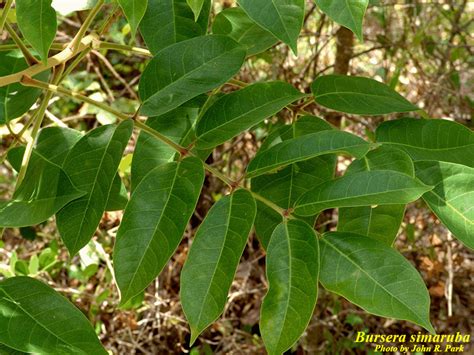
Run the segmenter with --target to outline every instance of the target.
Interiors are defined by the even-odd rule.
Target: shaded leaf
[[[382,83],[375,80],[363,77],[336,75],[319,76],[312,84],[312,91],[314,95],[316,103],[328,108],[338,111],[352,114],[371,115],[379,115],[400,112],[407,112],[420,110],[419,108],[412,104],[394,90]]]
[[[139,28],[145,42],[150,51],[155,54],[170,45],[195,37],[205,35],[207,31],[211,0],[205,1],[199,17],[195,22],[194,15],[186,0],[148,0],[148,6]]]
[[[446,162],[424,161],[415,162],[416,173],[417,177],[426,184],[434,185],[434,189],[424,194],[423,198],[430,208],[454,235],[457,238],[465,245],[474,250],[474,168]]]
[[[386,170],[361,172],[347,175],[342,177],[319,185],[306,193],[296,202],[295,213],[302,216],[314,215],[326,209],[340,207],[350,207],[374,205],[382,205],[405,204],[416,200],[432,188],[405,174],[394,171]]]
[[[76,200],[64,207],[56,216],[58,230],[71,255],[75,254],[89,242],[95,232],[105,210],[114,179],[124,151],[132,133],[133,123],[130,119],[117,126],[113,125],[102,126],[91,131],[79,140],[69,153],[64,163],[64,169],[76,186],[87,193],[84,197]]]
[[[260,322],[260,329],[265,346],[269,354],[281,354],[292,347],[303,333],[312,317],[318,294],[319,252],[318,239],[314,230],[305,222],[297,220],[290,220],[279,224],[271,236],[266,258],[266,273],[269,284],[269,289],[262,303]]]
[[[106,206],[104,211],[117,211],[125,209],[126,205],[128,202],[128,195],[127,190],[121,179],[120,174],[116,173],[111,186]]]
[[[239,90],[223,96],[216,100],[205,112],[202,118],[197,124],[196,132],[197,134],[197,146],[201,148],[212,148],[225,142],[269,117],[275,114],[291,103],[306,96],[285,82],[275,81],[274,82],[256,83]]]
[[[412,321],[433,333],[436,332],[429,321],[430,298],[424,282],[415,268],[399,253],[384,243],[368,237],[355,234],[334,232],[325,234],[320,240],[321,250],[321,270],[319,279],[324,288],[342,296],[370,313],[380,316]]]
[[[334,175],[336,163],[336,155],[326,155],[293,164],[274,174],[270,174],[262,175],[252,179],[252,190],[265,197],[284,209],[288,209],[293,206],[297,199],[311,188],[325,181],[332,179]],[[271,133],[262,145],[260,150],[263,151],[276,144],[282,141],[312,133],[326,130],[333,130],[332,126],[322,119],[312,116],[305,116],[300,118],[294,124],[284,126]],[[272,233],[276,226],[283,221],[282,216],[278,213],[263,203],[257,202],[258,210],[255,225],[256,232],[264,248],[266,248],[270,239]],[[308,223],[313,224],[315,217],[309,217]]]
[[[24,352],[50,354],[107,354],[98,339],[92,326],[80,310],[79,310],[64,297],[45,284],[29,277],[13,277],[0,282],[0,343]]]
[[[17,24],[25,38],[39,54],[43,62],[47,62],[49,50],[56,35],[57,28],[56,11],[51,7],[52,0],[16,0],[16,8]]]
[[[361,159],[369,150],[371,145],[358,136],[345,132],[335,130],[333,131],[326,131],[309,134],[284,141],[258,154],[250,163],[247,169],[247,177],[255,177],[273,171],[290,164],[306,160],[327,154],[349,154]]]
[[[474,133],[468,128],[458,123],[451,121],[439,119],[425,119],[404,118],[385,122],[378,126],[376,133],[377,142],[381,142],[385,145],[392,145],[397,148],[404,150],[414,161],[427,160],[445,161],[474,167]]]
[[[276,37],[290,46],[294,53],[297,54],[297,40],[303,25],[305,10],[305,0],[261,0],[257,1],[251,0],[238,0],[238,3],[251,19],[259,25],[270,32]]]
[[[19,83],[15,83],[9,85],[0,87],[0,125],[19,117],[26,113],[33,105],[41,94],[41,90],[35,88],[23,86]],[[0,76],[5,76],[19,72],[27,68],[28,66],[22,54],[18,51],[13,51],[11,52],[0,52]],[[50,73],[46,71],[34,77],[39,80],[46,81]]]
[[[84,195],[85,192],[79,191],[73,184],[68,176],[59,166],[52,163],[33,150],[24,179],[20,186],[18,187],[10,201],[0,201],[0,227],[24,227],[38,224],[43,222],[52,216],[68,203]]]
[[[204,179],[204,170],[202,162],[198,158],[191,157],[178,162],[172,162],[156,167],[147,174],[136,187],[126,208],[116,239],[116,244],[114,250],[114,265],[117,282],[121,292],[121,301],[122,305],[146,288],[159,274],[179,245],[188,222],[195,208]]]
[[[135,36],[136,32],[140,23],[144,16],[147,8],[148,0],[117,0],[123,10],[126,17],[131,28],[132,39]]]
[[[369,4],[369,0],[315,0],[316,3],[321,10],[333,20],[339,24],[349,29],[356,34],[360,41],[363,41],[362,28],[364,15]]]
[[[205,0],[186,0],[187,2],[187,3],[192,10],[194,14],[194,17],[195,21],[198,21],[200,14],[204,4]]]
[[[188,40],[172,45],[160,51],[150,62],[142,75],[139,86],[140,97],[143,103],[141,113],[149,116],[160,115],[166,113],[197,96],[213,89],[223,84],[239,71],[245,57],[245,50],[239,44],[228,37],[220,35],[209,35]]]
[[[351,232],[375,238],[388,244],[392,245],[398,233],[405,211],[405,205],[394,205],[372,206],[340,208],[339,211],[337,230],[342,231]],[[368,153],[363,159],[354,161],[349,167],[345,175],[364,171],[383,170],[388,170],[397,171],[405,174],[414,177],[414,166],[412,160],[405,152],[389,146],[382,146]]]
[[[227,35],[242,45],[247,49],[247,55],[250,56],[263,52],[277,43],[278,39],[274,35],[258,25],[257,23],[253,22],[241,8],[236,7],[234,8],[228,8],[218,13],[213,22],[212,31],[215,34]]]
[[[183,309],[191,328],[191,345],[195,341],[199,334],[218,318],[223,312],[227,299],[228,294],[256,214],[256,204],[251,194],[245,190],[238,190],[233,193],[222,198],[213,206],[200,226],[193,241],[189,254],[181,274],[181,280],[180,297]]]

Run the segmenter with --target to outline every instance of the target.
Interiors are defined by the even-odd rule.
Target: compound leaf
[[[394,171],[386,170],[367,171],[346,175],[340,178],[328,182],[322,183],[306,193],[296,202],[295,213],[302,216],[307,216],[316,214],[328,208],[345,207],[352,207],[374,205],[381,205],[404,204],[414,201],[432,188],[405,174]]]
[[[99,224],[106,206],[123,152],[126,147],[131,135],[133,127],[133,122],[129,120],[123,122],[117,126],[113,125],[102,126],[91,131],[79,140],[70,151],[64,162],[64,169],[76,186],[87,193],[84,197],[76,200],[64,207],[56,216],[58,230],[71,255],[75,254],[89,242]]]
[[[383,241],[389,245],[392,245],[400,227],[405,211],[405,205],[395,205],[369,206],[340,208],[337,229],[343,231],[364,235]],[[354,161],[349,167],[345,175],[364,171],[383,170],[388,170],[397,171],[405,174],[414,177],[414,166],[412,160],[405,152],[389,146],[381,146],[367,154],[363,159]]]
[[[312,84],[312,90],[316,102],[323,106],[337,111],[354,114],[367,115],[379,115],[392,113],[416,111],[420,109],[412,104],[394,90],[384,84],[372,79],[363,77],[336,75],[319,76]]]
[[[61,295],[45,284],[32,278],[19,276],[0,281],[0,342],[19,351],[30,353],[53,354],[107,354],[98,339],[92,326],[82,312]]]
[[[131,29],[132,38],[135,37],[136,32],[140,23],[144,16],[147,8],[148,0],[118,0],[119,3],[127,19]]]
[[[391,247],[380,241],[365,236],[349,233],[332,232],[326,234],[320,239],[321,251],[321,270],[319,279],[324,288],[342,296],[370,313],[381,316],[411,321],[434,333],[435,331],[429,320],[430,298],[424,282],[415,268],[400,254]]]
[[[454,235],[457,239],[470,248],[474,250],[474,169],[463,165],[445,162],[427,161],[420,161],[415,163],[416,173],[417,177],[426,184],[435,185],[432,190],[423,195],[423,198],[430,208]]]
[[[253,22],[241,8],[236,7],[234,8],[228,8],[218,13],[213,22],[212,31],[215,34],[227,35],[242,45],[247,49],[247,55],[252,56],[265,51],[277,43],[278,39],[274,35],[258,25],[257,23]]]
[[[228,37],[220,35],[210,35],[195,38],[174,44],[160,51],[149,63],[142,75],[139,86],[140,97],[143,103],[141,113],[150,116],[160,115],[166,113],[197,96],[213,89],[223,84],[240,70],[246,54],[245,49],[236,42]]]
[[[356,34],[361,42],[363,39],[362,31],[363,19],[369,3],[369,0],[314,0],[320,9],[334,21],[343,26],[349,29]]]
[[[195,341],[199,334],[220,316],[224,309],[229,291],[256,214],[256,204],[251,194],[245,190],[238,190],[233,193],[220,199],[211,209],[199,228],[193,242],[187,259],[182,270],[181,277],[180,297],[183,309],[191,328],[191,345]]]
[[[306,160],[319,156],[327,154],[345,153],[360,158],[364,156],[369,150],[371,145],[359,137],[349,133],[337,130],[331,130],[309,134],[286,140],[273,146],[257,155],[250,163],[247,170],[247,177],[255,177],[278,169],[287,165]]]
[[[211,0],[205,0],[199,18],[195,21],[193,12],[186,0],[148,0],[148,6],[139,28],[145,42],[152,54],[156,54],[161,50],[173,44],[192,38],[205,35],[207,31]]]
[[[229,140],[244,131],[252,127],[267,118],[275,114],[291,103],[306,96],[290,85],[284,82],[274,81],[275,82],[256,83],[245,88],[226,95],[218,99],[207,109],[202,118],[197,124],[196,132],[197,134],[197,146],[201,148],[212,148]]]
[[[51,6],[52,0],[16,0],[16,13],[18,26],[25,38],[39,54],[43,62],[47,62],[49,50],[56,35],[57,29],[56,11]]]
[[[398,120],[388,121],[383,123],[376,129],[376,140],[386,145],[391,145],[408,153],[414,161],[427,160],[445,161],[474,167],[474,133],[468,128],[456,122],[440,119],[425,119],[403,118]]]
[[[314,230],[305,222],[298,220],[289,220],[278,225],[271,237],[266,256],[266,273],[269,284],[269,289],[262,303],[260,322],[260,329],[265,346],[269,354],[281,354],[290,348],[299,338],[306,328],[312,316],[317,299],[319,271],[319,250],[318,239]]]
[[[34,150],[30,159],[24,180],[15,192],[11,201],[0,201],[0,227],[24,227],[38,224],[43,222],[52,216],[70,202],[84,195],[85,192],[77,190],[66,173],[57,165],[51,162]]]
[[[135,188],[125,210],[121,225],[117,233],[114,255],[114,264],[117,282],[121,292],[121,301],[122,305],[145,289],[159,274],[180,243],[188,222],[194,211],[204,179],[204,170],[202,162],[198,158],[191,157],[178,162],[172,162],[161,165],[150,171]]]
[[[261,0],[257,1],[251,0],[238,0],[238,3],[251,19],[259,25],[270,32],[276,37],[285,43],[289,45],[293,52],[297,55],[297,40],[303,25],[305,10],[305,0]]]

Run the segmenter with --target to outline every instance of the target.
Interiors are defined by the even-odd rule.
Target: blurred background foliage
[[[225,186],[209,176],[196,212],[178,251],[156,282],[122,309],[117,309],[118,294],[113,284],[111,271],[111,251],[121,212],[106,213],[94,239],[71,261],[52,223],[16,230],[5,230],[0,245],[0,276],[26,275],[39,276],[70,299],[88,315],[105,346],[116,354],[163,354],[168,353],[217,354],[264,353],[258,327],[260,303],[266,290],[263,253],[254,235],[250,238],[235,279],[224,316],[202,335],[191,350],[188,346],[189,334],[179,302],[179,274],[188,251],[190,237],[214,201],[225,192]],[[466,0],[440,1],[405,0],[371,0],[364,24],[364,42],[358,41],[350,31],[340,27],[320,12],[312,1],[308,1],[304,28],[298,43],[299,54],[296,58],[286,45],[279,44],[249,59],[237,79],[246,82],[280,79],[291,83],[303,91],[309,92],[310,83],[319,75],[333,73],[367,76],[385,82],[425,110],[428,116],[455,120],[471,128],[474,102],[472,97],[474,46],[473,37],[474,3]],[[420,201],[408,207],[396,246],[420,271],[430,291],[432,321],[439,333],[463,332],[471,334],[474,328],[473,255],[452,239],[448,232]],[[422,329],[408,323],[372,316],[341,298],[328,294],[321,289],[315,313],[305,335],[292,351],[298,354],[371,353],[370,346],[353,343],[358,330],[379,334],[415,334]],[[137,109],[137,84],[148,58],[114,50],[93,49],[64,82],[66,87],[102,101],[123,112],[132,113]],[[234,177],[239,176],[264,138],[273,127],[291,120],[291,113],[284,111],[277,116],[216,150],[208,161]],[[67,99],[54,97],[47,110],[48,125],[68,126],[83,131],[116,121],[113,116],[94,107]],[[390,117],[358,117],[331,112],[311,104],[304,110],[325,118],[333,124],[371,139],[376,125]],[[91,0],[68,2],[55,0],[58,6],[60,25],[56,48],[69,41],[85,19],[86,11],[70,12],[68,6],[87,8]],[[104,38],[108,41],[145,47],[141,37],[131,38],[130,27],[118,10]],[[0,166],[0,194],[6,198],[12,193],[14,177],[11,167],[6,162]],[[24,118],[12,122],[11,127],[0,126],[0,154],[4,154],[13,137],[11,130],[19,132]],[[338,211],[329,211],[320,218],[317,228],[321,231],[334,229]],[[120,167],[121,176],[128,182],[134,138]],[[234,0],[214,0],[212,20],[222,9],[235,6]],[[349,161],[340,159],[337,173],[343,172]],[[8,41],[6,36],[1,39],[0,49]],[[112,3],[101,16],[114,9]],[[225,86],[224,91],[235,90],[234,86]]]

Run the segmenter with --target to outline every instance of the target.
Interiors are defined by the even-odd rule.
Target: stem
[[[258,200],[262,202],[283,216],[287,216],[288,215],[288,211],[280,207],[271,201],[256,193],[252,191],[250,191],[250,192],[256,200]]]
[[[105,0],[98,0],[96,4],[90,12],[75,37],[71,42],[68,47],[71,48],[73,53],[76,54],[80,49],[80,44],[93,21],[101,9],[105,2]]]
[[[99,49],[114,50],[130,52],[148,57],[152,57],[153,55],[148,50],[143,48],[125,45],[118,44],[107,42],[98,41],[94,43],[94,49]]]
[[[7,17],[13,2],[13,0],[7,0],[3,9],[2,16],[1,14],[0,21],[0,34],[2,33],[4,26],[6,22]]]
[[[206,170],[217,177],[227,185],[232,188],[236,188],[238,186],[236,182],[233,181],[229,178],[220,172],[220,171],[205,163],[204,166]]]
[[[39,62],[31,53],[21,39],[7,21],[4,25],[8,33],[19,49],[20,49],[24,56],[29,66],[31,66],[39,63]]]
[[[182,155],[184,155],[188,154],[188,150],[185,148],[177,144],[159,132],[139,121],[135,120],[135,122],[134,120],[135,126],[151,135],[160,140],[174,149],[179,153]]]
[[[9,75],[0,78],[0,87],[2,87],[13,83],[20,82],[23,76],[27,76],[32,77],[42,72],[54,67],[67,61],[74,57],[76,54],[72,52],[71,48],[67,47],[62,51],[54,56],[49,58],[46,64],[40,63],[34,65],[22,71]],[[79,51],[82,51],[90,46],[92,42],[96,37],[95,35],[89,35],[84,37],[80,43]]]

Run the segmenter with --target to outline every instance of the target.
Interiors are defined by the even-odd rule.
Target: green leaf
[[[316,214],[326,209],[340,207],[352,207],[372,205],[382,205],[405,204],[416,200],[432,188],[405,174],[394,171],[386,170],[367,171],[346,175],[340,178],[319,185],[306,193],[296,202],[295,213],[302,216],[307,216]]]
[[[205,0],[186,0],[188,5],[192,10],[194,14],[194,17],[195,21],[198,21],[199,17],[203,7]]]
[[[34,88],[24,86],[19,83],[17,83],[0,87],[0,125],[19,117],[26,113],[33,105],[41,94],[41,90]],[[16,73],[26,69],[28,66],[22,54],[18,51],[13,51],[11,52],[0,52],[0,75],[1,77]],[[50,73],[47,71],[40,74],[35,77],[39,80],[46,81]]]
[[[121,305],[125,304],[128,300],[145,289],[159,274],[179,245],[188,222],[194,211],[204,179],[204,170],[202,162],[198,158],[191,157],[178,162],[172,162],[156,167],[147,174],[136,187],[127,206],[119,229],[117,233],[114,255],[114,260],[116,279],[121,292]]]
[[[455,122],[441,119],[425,119],[403,118],[398,120],[388,121],[383,123],[376,129],[376,140],[386,145],[392,145],[397,148],[404,150],[414,161],[427,160],[445,161],[474,167],[474,133],[468,128]]]
[[[0,355],[26,355],[27,353],[15,350],[15,349],[8,347],[5,345],[0,343]]]
[[[131,29],[132,38],[134,38],[139,25],[145,14],[147,8],[148,0],[118,0],[119,3],[130,25]]]
[[[342,296],[370,313],[380,316],[412,321],[433,333],[436,332],[429,321],[430,298],[422,279],[417,271],[405,258],[392,248],[380,241],[368,237],[355,234],[334,232],[325,234],[320,240],[321,248],[321,270],[319,279],[324,288]]]
[[[298,198],[314,186],[333,178],[337,159],[336,155],[326,155],[293,164],[274,174],[270,174],[262,175],[252,179],[251,184],[253,191],[265,197],[285,209],[291,208]],[[332,126],[322,119],[312,116],[303,116],[291,125],[286,125],[272,132],[262,145],[260,150],[263,151],[276,144],[282,141],[316,132],[332,130]],[[272,233],[278,224],[282,222],[282,216],[266,205],[258,201],[257,217],[255,223],[255,229],[261,243],[266,249]],[[310,216],[308,223],[312,224],[315,218]]]
[[[356,34],[361,42],[363,39],[362,28],[364,16],[370,0],[314,0],[320,9],[334,21],[343,26],[349,29]]]
[[[64,163],[64,169],[76,186],[80,189],[87,192],[85,196],[72,202],[62,209],[56,216],[58,230],[71,255],[75,255],[79,250],[87,244],[94,234],[105,210],[114,179],[124,151],[130,138],[133,127],[133,122],[130,120],[122,122],[119,126],[111,125],[102,126],[91,131],[79,140],[69,153]]]
[[[260,329],[265,346],[269,354],[281,354],[293,346],[305,330],[312,316],[318,295],[319,259],[320,259],[318,241],[315,231],[305,222],[297,220],[290,220],[280,224],[273,233],[269,244],[266,259],[266,273],[269,284],[269,289],[262,303],[260,321]]]
[[[297,55],[297,40],[303,25],[305,10],[305,0],[239,0],[238,3],[251,19],[259,25],[270,32],[276,37],[285,43],[289,45],[293,52]]]
[[[43,222],[52,216],[68,203],[84,195],[84,193],[76,189],[67,175],[59,166],[52,163],[34,150],[30,159],[24,180],[14,193],[12,200],[8,201],[0,201],[0,227],[24,227],[38,224]]]
[[[25,38],[39,54],[44,63],[47,62],[49,50],[56,35],[57,27],[56,12],[51,6],[52,0],[16,0],[16,12],[18,25],[22,33]]]
[[[352,232],[358,234],[369,236],[384,242],[389,245],[392,245],[398,233],[405,211],[405,205],[393,205],[371,206],[340,208],[339,212],[338,225],[337,230],[343,232]],[[397,171],[413,177],[415,176],[413,163],[411,159],[405,152],[389,146],[382,146],[368,153],[363,159],[354,161],[349,167],[345,175],[366,171],[383,170],[388,170]]]
[[[223,312],[231,285],[253,224],[256,212],[256,205],[252,196],[248,191],[241,189],[220,199],[211,209],[199,228],[191,246],[188,257],[184,265],[181,275],[180,297],[183,309],[191,328],[191,345],[196,340],[200,333],[218,318]]]
[[[434,189],[426,193],[423,198],[430,208],[454,235],[457,238],[465,245],[472,249],[474,249],[474,172],[474,168],[468,167],[462,165],[444,162],[426,161],[420,161],[415,163],[416,173],[417,177],[426,184],[434,185]]]
[[[84,314],[64,297],[45,284],[29,277],[13,277],[0,282],[0,342],[10,347],[23,352],[49,354],[107,354],[98,339],[93,328]]]
[[[143,178],[153,169],[158,166],[169,162],[173,160],[177,154],[175,150],[168,145],[160,141],[148,133],[141,131],[135,149],[131,168],[132,192]],[[186,136],[192,128],[198,116],[199,107],[185,107],[180,107],[163,115],[155,117],[151,117],[147,120],[146,124],[159,132],[176,143],[185,145],[191,142],[185,142]]]
[[[205,0],[204,4],[199,17],[195,22],[194,15],[186,0],[148,0],[148,6],[144,16],[140,24],[140,31],[147,46],[152,53],[156,54],[161,50],[173,44],[195,37],[205,35],[207,31],[211,0]]]
[[[327,154],[334,154],[339,153],[352,155],[358,158],[363,157],[369,150],[371,145],[358,136],[345,132],[334,130],[314,133],[286,140],[258,154],[250,163],[247,170],[247,177],[255,177],[273,171],[290,164],[306,160]]]
[[[220,35],[209,35],[188,40],[172,45],[160,51],[149,63],[142,75],[139,86],[140,97],[143,103],[141,113],[149,116],[160,115],[170,111],[197,96],[207,92],[223,84],[239,71],[245,57],[245,50],[239,44],[228,37]]]
[[[256,83],[245,88],[220,97],[216,102],[207,109],[202,118],[197,124],[196,132],[198,139],[196,145],[201,148],[212,148],[225,142],[280,111],[286,106],[295,101],[306,96],[290,85],[284,82],[274,81],[275,82]]]
[[[363,77],[336,75],[319,76],[312,84],[312,91],[314,95],[316,103],[333,110],[347,113],[365,115],[379,115],[392,113],[416,111],[420,109],[412,104],[394,90],[382,83],[375,80]]]
[[[105,209],[105,211],[115,211],[124,210],[128,201],[128,195],[127,190],[119,174],[116,173],[111,186],[110,191]]]
[[[241,8],[236,7],[234,8],[228,8],[218,13],[214,20],[212,27],[212,32],[215,34],[227,35],[245,47],[246,47],[248,56],[252,56],[265,51],[277,43],[278,39],[272,34],[251,20]]]

